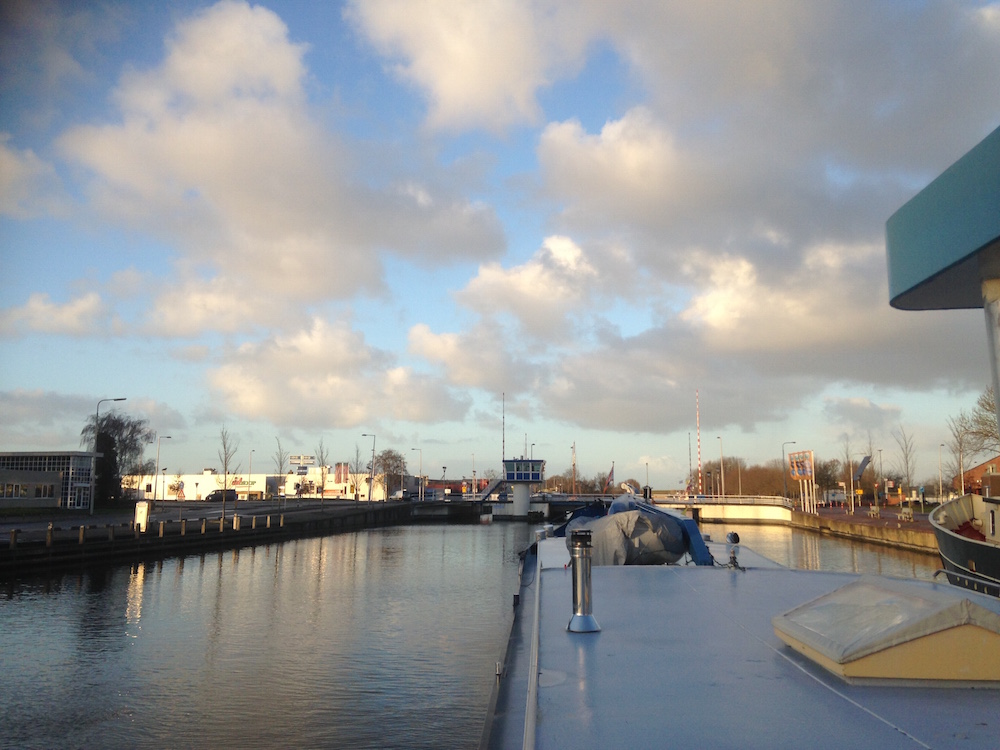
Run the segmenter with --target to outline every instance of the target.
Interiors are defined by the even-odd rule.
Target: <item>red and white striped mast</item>
[[[696,388],[696,421],[697,443],[698,486],[698,495],[702,494],[703,490],[702,465],[701,450],[700,425],[700,413],[699,392]]]

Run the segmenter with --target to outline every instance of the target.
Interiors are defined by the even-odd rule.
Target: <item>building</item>
[[[135,500],[201,501],[213,490],[235,489],[239,500],[258,500],[279,497],[294,497],[335,499],[369,501],[369,476],[367,472],[356,474],[350,472],[346,463],[338,463],[333,467],[297,465],[285,474],[265,473],[232,473],[225,475],[212,468],[207,468],[198,474],[151,475],[123,477],[122,483],[127,495],[134,496]],[[384,481],[377,474],[371,500],[378,502],[385,499]],[[417,487],[415,478],[405,477],[406,488],[412,491]]]
[[[964,472],[964,486],[965,492],[990,497],[1000,496],[1000,454]],[[961,491],[960,476],[953,478],[952,486],[954,490]]]
[[[78,451],[57,452],[14,452],[0,453],[0,508],[48,507],[70,509],[85,509],[90,507],[97,453]]]

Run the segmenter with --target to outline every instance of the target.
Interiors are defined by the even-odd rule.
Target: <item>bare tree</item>
[[[949,484],[954,487],[954,477],[959,477],[960,488],[963,495],[965,491],[964,475],[965,471],[965,459],[975,454],[970,445],[976,441],[971,436],[971,418],[964,410],[956,417],[948,419],[948,425],[951,435],[948,445],[952,458],[948,465],[948,470],[953,479]]]
[[[321,473],[321,483],[320,490],[321,508],[323,505],[323,501],[325,497],[325,489],[328,471],[329,455],[329,450],[325,447],[322,437],[319,443],[315,450],[316,455],[316,459],[320,467]]]
[[[223,491],[222,520],[225,521],[226,515],[226,498],[228,486],[228,475],[230,472],[232,461],[239,447],[239,441],[230,435],[224,424],[220,431],[220,448],[218,452],[218,456],[223,470]],[[232,468],[236,471],[240,470],[237,466]],[[236,501],[234,501],[234,514],[236,509]]]
[[[283,488],[283,484],[285,477],[285,469],[289,456],[288,452],[283,450],[279,439],[276,436],[277,449],[273,456],[276,472],[276,485],[275,490],[279,493],[279,498],[282,493],[279,487],[279,482]]]
[[[851,487],[852,480],[852,476],[855,470],[854,458],[852,452],[849,436],[845,435],[843,445],[843,455],[842,466],[844,470],[843,479],[846,487]]]
[[[388,498],[391,488],[400,487],[402,490],[402,482],[407,470],[405,457],[397,451],[391,449],[387,449],[379,453],[376,459],[376,475],[382,478],[378,480],[383,484],[385,497]]]
[[[902,424],[895,430],[893,430],[893,437],[900,451],[899,464],[899,472],[906,488],[912,487],[912,482],[915,471],[915,461],[914,440],[912,434],[908,434]]]
[[[989,387],[980,395],[972,412],[967,419],[968,441],[967,449],[970,455],[984,453],[996,454],[1000,452],[1000,432],[993,388]]]
[[[350,463],[350,470],[352,477],[352,483],[354,487],[354,494],[356,503],[359,499],[359,493],[358,480],[364,469],[364,473],[367,474],[367,465],[362,456],[360,448],[356,443],[355,450],[355,455],[353,459]]]
[[[883,466],[871,431],[867,432],[867,448],[866,455],[870,456],[872,462],[870,466],[871,471],[868,475],[872,485],[874,502],[877,506],[879,501],[878,488],[880,485],[885,492],[884,466]],[[875,463],[877,455],[879,458],[879,463],[876,468]],[[864,473],[862,476],[862,483],[864,480]]]

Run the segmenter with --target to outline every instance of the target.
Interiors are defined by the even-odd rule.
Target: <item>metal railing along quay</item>
[[[299,507],[278,512],[261,514],[242,512],[227,516],[150,520],[144,528],[132,522],[97,524],[61,525],[51,521],[46,525],[31,524],[32,528],[12,528],[7,531],[7,543],[0,545],[0,573],[26,572],[35,569],[70,567],[93,563],[135,561],[218,549],[233,548],[410,522],[411,505],[403,503],[333,505],[328,503],[325,507]]]

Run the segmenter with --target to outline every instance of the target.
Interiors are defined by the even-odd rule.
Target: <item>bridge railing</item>
[[[779,496],[772,496],[716,495],[712,496],[702,495],[672,496],[662,496],[658,497],[654,495],[653,504],[678,505],[740,505],[775,506],[794,509],[795,500]]]
[[[793,510],[796,502],[792,499],[779,496],[713,495],[659,495],[653,494],[652,504],[683,506],[716,504],[721,505],[747,505],[784,507]],[[605,494],[588,494],[538,493],[531,496],[531,502],[535,503],[555,501],[578,502],[588,502],[601,501],[609,503],[626,496]]]

